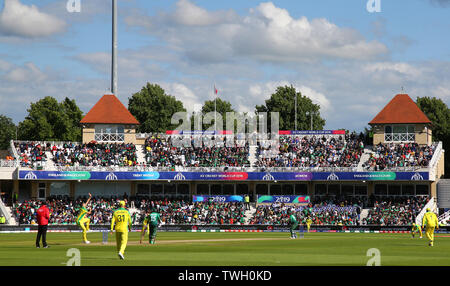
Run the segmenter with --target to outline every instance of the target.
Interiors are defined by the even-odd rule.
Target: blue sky
[[[365,0],[267,1],[153,0],[119,0],[119,82],[118,97],[126,106],[130,96],[148,82],[159,84],[170,94],[180,99],[188,110],[194,109],[212,97],[212,86],[216,83],[220,96],[231,102],[237,111],[253,111],[255,105],[263,104],[279,85],[291,84],[319,104],[328,129],[343,128],[360,131],[393,96],[401,91],[401,86],[414,99],[425,96],[437,97],[450,104],[450,15],[450,0],[381,0],[381,13],[368,13]],[[81,13],[69,13],[66,9],[66,0],[0,0],[0,113],[10,117],[17,123],[25,117],[30,104],[47,95],[61,99],[65,97],[74,98],[83,111],[87,112],[108,89],[110,84],[111,0],[81,0]]]

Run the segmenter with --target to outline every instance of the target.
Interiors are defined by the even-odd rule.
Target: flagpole
[[[216,106],[216,102],[217,96],[215,82],[214,84],[214,89],[215,101],[214,99],[215,105],[215,130],[217,133],[217,115]]]

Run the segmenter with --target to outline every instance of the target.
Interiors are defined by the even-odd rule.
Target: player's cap
[[[121,200],[120,202],[119,200],[119,205],[120,207],[124,207],[125,205],[125,201]]]
[[[431,209],[429,208],[427,208],[426,211],[431,211]]]

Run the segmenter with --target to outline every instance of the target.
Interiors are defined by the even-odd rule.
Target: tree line
[[[84,115],[73,99],[66,98],[59,103],[55,98],[47,96],[31,104],[27,111],[28,113],[24,120],[15,125],[10,117],[0,115],[0,150],[8,149],[10,139],[33,141],[81,141],[82,135],[82,128],[80,122]],[[128,110],[140,123],[136,131],[140,133],[163,132],[177,128],[179,123],[171,123],[172,115],[178,112],[187,112],[183,102],[168,94],[163,88],[156,84],[147,83],[141,90],[133,94],[128,100]],[[270,116],[270,112],[280,112],[280,130],[293,130],[295,125],[294,121],[295,115],[295,97],[297,97],[297,130],[310,130],[310,118],[305,115],[306,111],[311,111],[314,130],[322,130],[326,121],[320,116],[320,105],[313,103],[311,99],[303,95],[292,86],[280,86],[263,105],[255,106],[255,112],[267,112]],[[215,100],[205,100],[199,113],[203,116],[216,110],[223,118],[222,125],[217,128],[226,131],[227,112],[236,112],[231,103],[218,96]],[[194,127],[194,114],[188,118],[191,124],[191,130],[201,129],[206,130],[215,124],[214,118],[208,123],[203,122],[202,127]]]
[[[55,98],[47,96],[31,104],[27,111],[28,113],[24,120],[15,125],[11,118],[0,114],[0,151],[8,148],[11,139],[34,141],[69,141],[80,142],[82,137],[82,129],[80,122],[83,117],[83,113],[77,105],[74,99],[66,98],[59,103]],[[163,88],[156,84],[147,83],[141,90],[131,95],[128,99],[128,110],[140,123],[137,129],[138,133],[164,132],[168,130],[173,130],[179,126],[179,121],[175,124],[171,122],[172,115],[178,112],[187,112],[182,102],[166,92]],[[266,122],[270,122],[270,112],[279,112],[279,130],[294,130],[296,125],[298,130],[310,130],[312,122],[312,130],[322,130],[326,122],[320,113],[320,105],[314,103],[310,98],[291,86],[279,86],[264,104],[255,106],[255,113],[267,112],[268,118]],[[444,150],[450,150],[450,109],[440,98],[418,97],[415,104],[425,113],[432,123],[433,141],[442,141]],[[231,103],[217,96],[216,100],[205,100],[199,113],[202,117],[216,109],[223,119],[221,129],[226,131],[226,112],[235,112]],[[450,175],[450,152],[446,152],[446,174]],[[205,130],[215,124],[213,119],[208,123],[203,123],[200,129]],[[197,130],[200,126],[194,127],[193,114],[190,118],[192,130]],[[367,138],[371,132],[370,128],[365,128],[364,132]],[[297,116],[297,124],[294,123]]]

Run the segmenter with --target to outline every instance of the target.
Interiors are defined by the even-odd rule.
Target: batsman
[[[295,210],[291,209],[290,214],[289,221],[290,229],[291,239],[293,239],[297,238],[296,233],[295,235],[295,230],[298,228],[299,224],[295,215]]]
[[[429,209],[431,208],[427,208],[422,220],[422,228],[425,228],[425,234],[429,241],[429,246],[433,246],[434,242],[434,231],[439,228],[438,220],[436,214]]]
[[[152,209],[150,214],[146,216],[145,220],[144,218],[143,226],[141,231],[141,235],[140,244],[142,244],[142,242],[145,232],[146,228],[148,228],[149,238],[149,243],[151,244],[155,244],[156,240],[157,229],[161,222],[160,214],[154,209]]]

